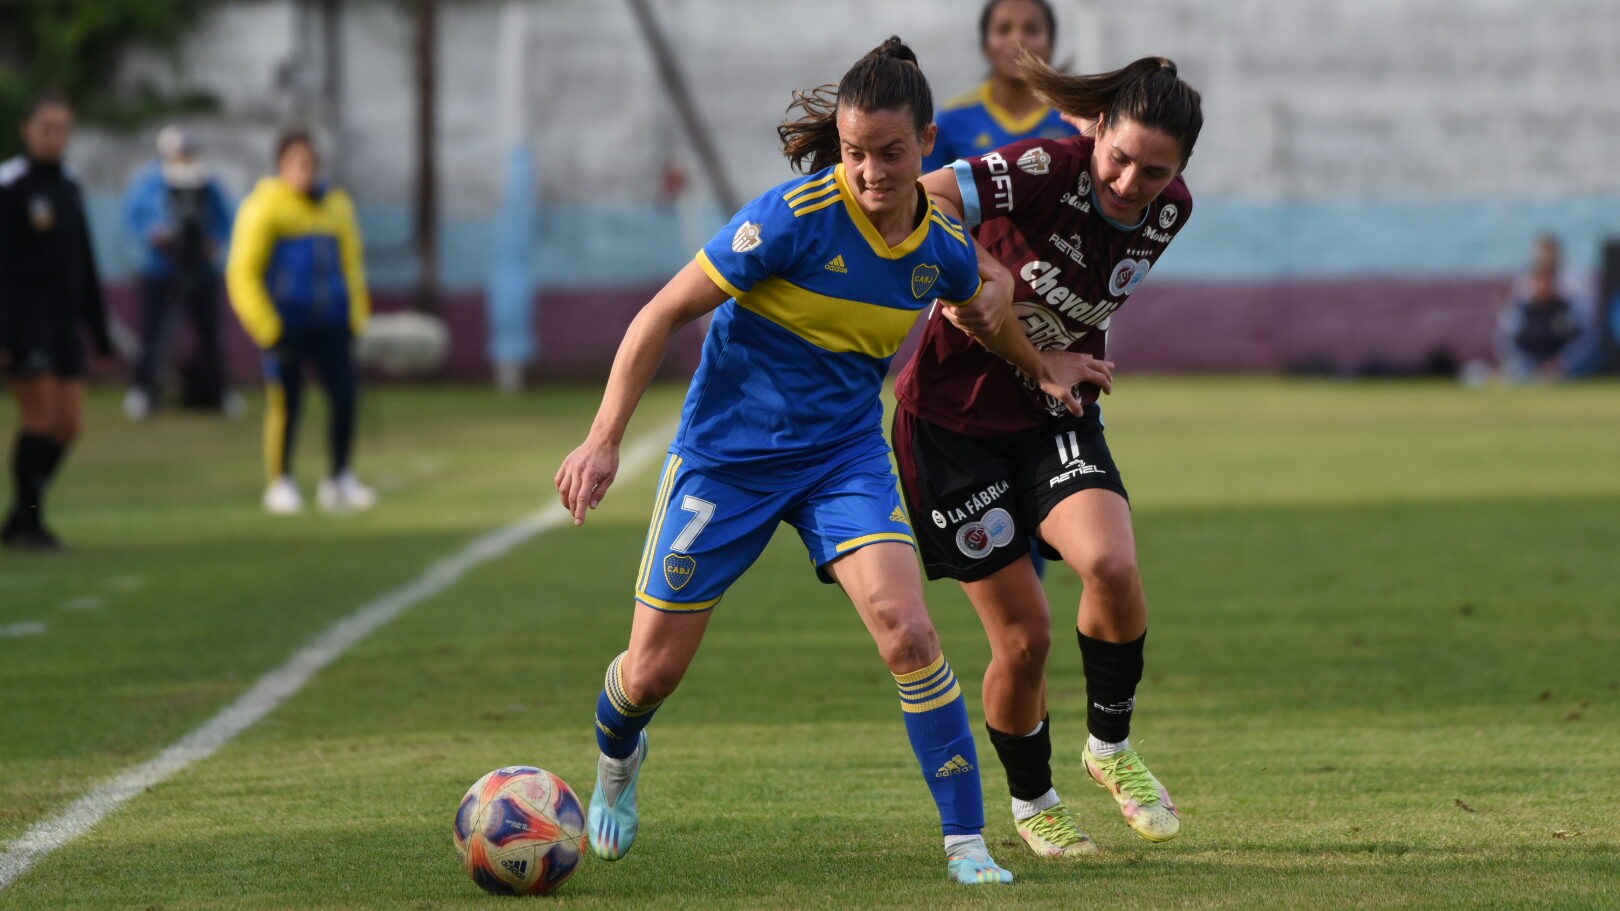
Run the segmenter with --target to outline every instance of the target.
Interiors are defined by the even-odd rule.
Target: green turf
[[[1138,840],[1076,766],[1085,709],[1069,626],[1079,584],[1060,567],[1048,584],[1059,618],[1051,686],[1059,787],[1105,851],[1061,865],[1019,854],[987,743],[988,838],[1020,882],[1004,889],[946,884],[934,813],[906,745],[891,683],[851,608],[810,576],[794,535],[782,535],[722,604],[693,672],[653,725],[642,841],[623,863],[587,863],[552,901],[576,908],[1025,907],[1620,907],[1620,621],[1614,611],[1620,583],[1620,386],[1471,390],[1424,384],[1294,384],[1268,380],[1125,378],[1107,408],[1110,442],[1131,486],[1153,621],[1135,741],[1184,809],[1183,837],[1159,846]],[[0,554],[0,626],[43,621],[43,635],[0,639],[0,839],[10,839],[108,774],[148,757],[204,720],[336,618],[415,577],[430,560],[547,500],[554,467],[587,424],[597,391],[582,387],[505,401],[476,390],[375,390],[367,408],[361,467],[382,487],[384,506],[363,517],[270,519],[257,510],[256,426],[191,419],[124,425],[109,394],[93,398],[87,438],[54,496],[56,524],[75,551],[46,559]],[[0,908],[497,908],[459,872],[448,832],[464,788],[490,767],[539,763],[586,791],[594,771],[590,716],[603,665],[623,644],[651,486],[651,471],[626,478],[585,528],[550,531],[369,638],[224,751],[141,796],[0,894]],[[987,650],[970,609],[951,583],[928,588],[945,646],[974,705]],[[680,389],[658,390],[633,436],[672,416]],[[306,439],[304,476],[319,471],[319,439]]]

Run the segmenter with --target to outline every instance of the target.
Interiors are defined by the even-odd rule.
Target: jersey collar
[[[835,169],[835,176],[840,195],[850,218],[877,256],[892,260],[900,259],[919,248],[927,236],[931,220],[933,202],[921,188],[921,184],[917,184],[919,192],[923,192],[930,211],[925,214],[920,223],[909,236],[896,247],[891,248],[883,238],[859,204],[846,179],[843,164],[839,163]]]
[[[988,80],[981,84],[978,95],[988,115],[1015,140],[1023,134],[1033,131],[1050,112],[1052,108],[1043,106],[1020,119],[993,100],[991,88],[991,82]]]

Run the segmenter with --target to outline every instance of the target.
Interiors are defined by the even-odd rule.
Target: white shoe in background
[[[303,512],[305,502],[296,485],[291,478],[283,476],[270,484],[265,491],[262,500],[265,510],[274,515],[293,515]]]
[[[128,420],[136,422],[143,421],[151,415],[152,403],[149,395],[142,389],[138,387],[132,387],[126,392],[122,406],[123,412]]]
[[[322,509],[328,511],[359,511],[373,508],[377,503],[377,495],[373,490],[359,481],[352,471],[346,471],[336,477],[322,482],[317,492],[317,501]]]

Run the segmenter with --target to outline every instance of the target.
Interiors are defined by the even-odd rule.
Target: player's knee
[[[906,673],[920,669],[930,663],[940,653],[937,633],[923,606],[919,603],[913,610],[899,611],[882,615],[881,622],[874,631],[881,657],[893,673]]]
[[[683,675],[681,669],[654,661],[631,667],[627,665],[622,669],[625,694],[633,704],[645,706],[661,702],[674,692],[679,685]]]
[[[1106,551],[1089,555],[1074,566],[1087,587],[1100,587],[1106,590],[1115,590],[1129,588],[1137,583],[1139,569],[1135,553],[1128,551]]]
[[[1042,674],[1053,642],[1049,622],[1041,623],[1015,624],[1000,632],[993,643],[993,651],[998,662],[1004,662],[1014,674]]]

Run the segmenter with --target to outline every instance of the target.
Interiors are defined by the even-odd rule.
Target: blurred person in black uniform
[[[181,406],[240,413],[241,398],[227,386],[220,331],[220,254],[229,238],[231,215],[224,191],[201,159],[194,138],[176,126],[168,126],[157,135],[159,158],[143,167],[133,178],[125,198],[125,222],[141,249],[141,351],[123,409],[130,420],[142,420],[162,405],[164,375],[178,318],[184,313],[193,329],[193,357],[181,367]]]
[[[1514,281],[1497,324],[1497,347],[1505,378],[1511,382],[1555,381],[1590,373],[1597,349],[1589,287],[1563,271],[1561,242],[1550,233],[1537,237],[1530,271]]]
[[[0,164],[0,367],[21,417],[12,454],[13,503],[0,532],[0,543],[16,549],[55,550],[61,545],[43,522],[44,493],[79,431],[85,390],[86,357],[79,330],[84,325],[101,355],[111,354],[102,294],[80,191],[62,162],[73,124],[73,111],[64,97],[44,94],[29,107],[21,126],[24,154]]]

